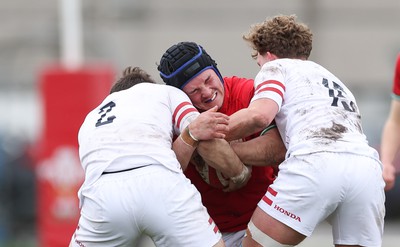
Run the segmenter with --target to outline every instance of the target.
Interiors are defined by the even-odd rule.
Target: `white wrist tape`
[[[236,177],[232,177],[229,179],[233,181],[232,182],[236,184],[236,183],[240,183],[244,182],[247,177],[249,174],[249,170],[245,164],[243,167],[243,168],[242,172],[237,176]]]
[[[245,237],[250,237],[255,241],[261,245],[263,246],[274,247],[292,247],[295,245],[284,245],[280,243],[273,239],[256,227],[252,221],[250,221],[248,225],[248,226]]]

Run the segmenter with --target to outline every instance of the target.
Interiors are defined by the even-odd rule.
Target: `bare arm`
[[[229,140],[236,139],[240,139],[245,136],[247,136],[264,129],[274,118],[278,110],[278,106],[274,101],[267,99],[260,99],[251,103],[248,108],[239,111],[230,116],[229,127],[229,132],[225,138]],[[231,148],[229,144],[222,142],[216,142],[212,143],[207,143],[198,150],[200,154],[206,162],[209,165],[222,172],[225,176],[230,177],[232,173],[237,174],[237,169],[241,169],[239,175],[245,174],[247,169],[239,158]],[[265,153],[262,153],[262,157],[256,159],[261,160],[265,159]],[[250,177],[243,180],[247,183]],[[258,143],[252,143],[254,148]],[[254,155],[253,151],[250,155]],[[282,142],[279,136],[280,143]]]
[[[238,176],[243,169],[243,164],[254,166],[270,166],[279,165],[285,158],[286,148],[276,127],[269,130],[263,135],[245,142],[231,142],[230,146],[223,140],[201,142],[197,151],[203,156],[205,162],[209,165],[222,172],[227,177]]]
[[[215,139],[213,140],[200,142],[197,151],[201,156],[206,163],[222,173],[227,177],[232,177],[236,176],[240,174],[243,168],[243,164],[242,162],[230,146],[228,142],[222,139]]]
[[[228,141],[240,139],[260,131],[267,127],[273,120],[278,111],[278,106],[273,100],[269,99],[259,99],[252,102],[249,107],[238,111],[230,116],[229,127],[229,131],[225,138]]]
[[[241,161],[247,165],[258,166],[270,166],[279,165],[285,158],[286,148],[282,141],[281,137],[277,128],[276,127],[267,131],[264,135],[260,136],[248,141],[244,142],[232,142],[231,145],[236,154],[238,155]]]
[[[210,140],[216,138],[224,138],[227,130],[228,126],[229,117],[224,114],[217,112],[217,107],[214,108],[202,113],[187,126],[173,143],[172,148],[176,155],[178,160],[180,163],[183,170],[185,170],[190,160],[192,155],[198,144],[198,141],[203,140]]]
[[[386,183],[385,190],[389,190],[393,188],[395,181],[395,170],[394,161],[397,153],[400,147],[400,101],[396,100],[392,100],[390,112],[383,129],[382,133],[380,154],[383,165],[383,176]]]
[[[182,138],[178,137],[173,143],[172,148],[174,151],[178,160],[181,165],[183,171],[186,170],[187,167],[193,153],[196,148],[196,145],[193,145],[193,146],[185,142],[184,142]]]
[[[204,141],[200,142],[197,151],[200,154],[191,162],[203,162],[221,172],[225,177],[229,177],[229,185],[223,190],[226,192],[234,191],[246,185],[251,176],[251,167],[246,167],[243,163],[235,153],[227,141],[223,139],[213,139],[215,140]]]

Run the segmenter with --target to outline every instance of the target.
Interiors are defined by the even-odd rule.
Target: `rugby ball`
[[[222,189],[226,188],[229,184],[229,178],[225,177],[221,172],[208,165],[206,164],[208,163],[202,163],[201,165],[197,164],[195,166],[197,171],[204,181],[211,186],[218,189]]]

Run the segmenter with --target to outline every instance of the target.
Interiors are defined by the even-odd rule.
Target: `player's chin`
[[[194,105],[197,110],[198,108],[199,112],[203,112],[208,110],[212,108],[213,107],[209,107],[209,106],[204,104],[203,102],[202,104],[198,104]]]
[[[214,101],[213,102],[207,103],[203,103],[201,109],[205,109],[204,111],[210,110],[212,108],[216,106],[218,106],[218,111],[221,108],[222,104],[219,104]]]

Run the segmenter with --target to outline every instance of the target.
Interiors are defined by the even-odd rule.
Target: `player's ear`
[[[274,54],[270,52],[267,52],[266,55],[266,59],[267,57],[268,61],[270,61],[278,59],[278,58],[279,57]]]

